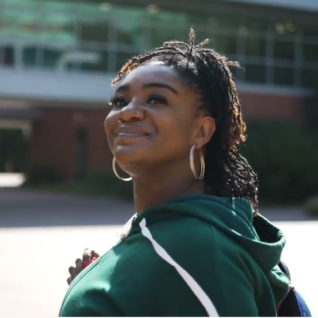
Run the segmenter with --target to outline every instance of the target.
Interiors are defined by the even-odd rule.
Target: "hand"
[[[75,267],[72,266],[69,268],[69,272],[71,276],[67,279],[67,284],[68,282],[69,286],[74,279],[82,270],[88,266],[97,259],[100,255],[94,251],[87,248],[87,249],[84,250],[83,254],[82,259],[78,258],[75,262]]]

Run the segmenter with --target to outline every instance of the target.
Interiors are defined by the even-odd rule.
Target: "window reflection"
[[[215,36],[215,38],[216,50],[226,55],[236,55],[237,51],[237,36],[235,35],[230,36],[226,35],[219,35]]]
[[[244,67],[245,69],[245,80],[246,82],[255,83],[259,83],[261,84],[266,82],[266,66],[264,65],[260,65],[247,63]]]
[[[276,38],[274,44],[274,58],[283,59],[294,60],[295,58],[295,42],[291,39],[280,38]]]
[[[293,86],[296,70],[293,66],[302,67],[302,85],[307,85],[308,79],[312,77],[308,70],[318,66],[318,25],[300,25],[294,21],[277,21],[225,14],[215,14],[174,11],[155,6],[127,6],[105,3],[101,1],[49,0],[0,0],[0,63],[6,66],[83,72],[115,72],[133,55],[153,47],[161,46],[163,42],[176,39],[188,41],[189,26],[194,26],[199,41],[210,38],[210,46],[234,59],[240,58],[246,69],[244,73],[237,73],[236,77],[251,83],[261,83]],[[269,68],[273,77],[269,83],[266,82],[266,73]],[[295,64],[295,58],[300,59]]]
[[[109,31],[112,27],[111,23],[107,21],[97,21],[85,19],[87,20],[80,23],[78,23],[79,31],[79,36],[78,40],[83,42],[87,42],[106,43],[111,42],[111,39],[109,37]]]
[[[124,52],[118,51],[115,57],[116,63],[114,66],[116,68],[112,69],[117,72],[117,71],[121,70],[120,69],[131,57],[136,55],[140,53],[141,52],[130,53],[132,52]]]
[[[307,43],[303,45],[303,57],[305,61],[312,62],[318,62],[318,43],[316,44],[307,44]]]
[[[294,84],[294,72],[293,68],[289,67],[275,67],[274,70],[274,83],[277,84],[288,86],[293,86]]]
[[[313,87],[317,85],[318,85],[318,68],[314,69],[304,69],[302,72],[302,81],[303,87]]]
[[[266,56],[266,45],[267,41],[265,38],[261,38],[256,36],[247,36],[245,42],[246,40],[246,50],[245,52],[247,56],[253,56],[262,57]]]
[[[14,50],[12,46],[6,45],[0,45],[0,65],[9,66],[14,66]]]
[[[244,22],[241,24],[243,25],[248,29],[250,33],[256,32],[259,33],[264,33],[264,35],[269,28],[269,22],[265,20],[261,19],[256,19],[250,18],[248,19],[244,19]]]

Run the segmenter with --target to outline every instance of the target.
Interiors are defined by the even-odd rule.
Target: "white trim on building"
[[[52,102],[64,102],[85,103],[89,106],[90,103],[97,103],[103,105],[107,102],[113,93],[113,89],[110,85],[111,79],[115,76],[109,73],[105,75],[72,74],[68,73],[59,73],[40,71],[31,71],[3,70],[0,70],[0,96],[4,99],[12,99],[36,101],[37,100]],[[306,89],[290,87],[261,84],[238,83],[238,88],[240,92],[245,93],[268,95],[275,95],[299,97],[307,96],[311,94],[310,90]],[[43,107],[46,106],[44,101]]]
[[[248,4],[262,5],[278,7],[295,9],[299,10],[312,11],[317,11],[318,13],[318,1],[316,0],[222,0],[224,1],[233,2],[250,3]]]

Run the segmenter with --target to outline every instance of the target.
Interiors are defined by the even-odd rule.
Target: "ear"
[[[197,148],[200,149],[206,144],[209,142],[213,135],[216,129],[216,124],[214,118],[213,118],[209,116],[204,116],[199,118],[197,124],[197,128],[195,138],[195,143],[197,144]]]

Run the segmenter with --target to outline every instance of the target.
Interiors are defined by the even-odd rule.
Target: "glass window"
[[[0,46],[0,65],[11,66],[15,65],[14,64],[14,50],[12,46]]]
[[[211,19],[209,15],[205,14],[197,13],[187,13],[186,16],[186,21],[184,21],[184,24],[189,26],[189,30],[191,25],[192,26],[193,26],[196,31],[197,29],[197,27],[201,25],[206,26],[207,24],[210,20]]]
[[[68,3],[53,1],[23,0],[12,0],[4,2],[0,0],[0,7],[2,10],[0,13],[0,18],[2,27],[0,31],[0,35],[5,36],[22,38],[22,39],[55,41],[66,42],[74,42],[75,38],[72,12],[68,10]]]
[[[244,65],[245,73],[245,80],[246,82],[259,83],[265,83],[266,81],[266,66],[264,65],[259,65],[248,63]]]
[[[214,41],[215,41],[216,50],[221,53],[227,55],[236,55],[237,51],[237,36],[235,35],[229,36],[221,35],[223,36],[220,35],[216,36]]]
[[[80,21],[78,24],[80,30],[79,33],[79,40],[83,42],[107,43],[112,41],[109,38],[109,29],[112,27],[109,21],[89,21],[85,20],[87,21]]]
[[[312,25],[304,25],[302,28],[302,32],[303,36],[317,37],[318,35],[318,25],[314,24]]]
[[[29,47],[25,47],[23,50],[23,65],[27,67],[35,67],[37,63],[37,54],[41,53],[38,51],[37,46],[31,46]]]
[[[23,61],[23,65],[26,67],[33,67],[53,69],[58,69],[60,63],[63,57],[69,53],[65,49],[57,47],[51,46],[51,47],[43,45],[35,44],[37,45],[30,45],[23,48],[23,55],[22,53]],[[65,65],[69,64],[65,61]],[[67,69],[67,67],[64,68]]]
[[[69,1],[53,0],[44,0],[46,1],[40,0],[28,0],[30,1],[37,2],[45,12],[49,13],[50,12],[59,12],[61,15],[64,11],[65,13],[66,14],[71,15],[74,10],[76,11],[78,6],[75,4]],[[23,0],[18,0],[21,1],[25,1]]]
[[[89,53],[93,54],[93,59],[90,60],[92,61],[84,61],[80,63],[79,62],[79,66],[77,69],[81,71],[92,72],[101,73],[105,73],[107,72],[108,60],[108,51],[86,51]]]
[[[251,56],[262,57],[266,56],[266,39],[254,36],[247,36],[245,40],[246,42],[246,52],[245,52],[247,56]]]
[[[50,47],[44,47],[42,48],[41,49],[41,60],[42,66],[46,68],[53,69],[57,68],[58,62],[61,57],[62,57],[64,50],[58,48]]]
[[[29,39],[28,38],[34,39],[38,34],[38,22],[40,17],[36,9],[33,13],[30,9],[24,9],[6,6],[4,12],[0,13],[1,15],[2,27],[0,31],[0,35],[7,37],[11,37],[15,38],[16,37]]]
[[[115,71],[118,72],[125,63],[134,56],[140,53],[141,52],[117,52],[116,57],[116,66]]]
[[[218,15],[216,18],[216,26],[217,28],[230,29],[236,30],[240,27],[241,23],[241,18],[239,18],[236,16],[223,15]]]
[[[303,56],[304,62],[318,62],[318,45],[316,44],[304,44],[303,47]]]
[[[141,22],[141,23],[134,26],[134,28],[129,29],[123,28],[118,25],[117,26],[117,40],[118,44],[125,45],[131,45],[135,47],[135,49],[142,50],[146,47],[150,46],[149,45],[147,34],[148,30],[146,26],[145,26],[143,22]]]
[[[300,26],[294,22],[292,21],[276,21],[278,22],[270,23],[270,30],[272,30],[276,35],[280,36],[293,35],[298,31],[300,30]]]
[[[232,71],[233,77],[235,82],[240,82],[244,79],[245,73],[244,75],[245,71],[243,67],[236,68],[238,67],[230,67],[231,73]]]
[[[290,67],[275,67],[274,70],[274,82],[275,84],[291,86],[294,84],[294,69]]]
[[[149,34],[150,44],[151,47],[155,47],[162,46],[164,42],[166,42],[172,40],[184,40],[187,44],[188,40],[188,32],[181,32],[184,31],[176,27],[172,29],[168,24],[164,26],[160,24],[156,24],[150,26]],[[180,36],[181,33],[183,33],[183,36]]]
[[[295,43],[291,41],[289,41],[282,39],[276,39],[274,42],[274,58],[282,59],[286,59],[293,60],[295,57]]]
[[[59,11],[48,11],[41,19],[40,23],[41,39],[45,41],[54,41],[63,44],[71,44],[76,43],[77,39],[75,28],[74,17],[66,11],[63,12]]]
[[[247,29],[249,32],[258,31],[256,32],[262,31],[260,32],[265,32],[268,30],[269,26],[269,22],[267,20],[257,19],[253,19],[247,18],[243,20],[243,24]]]
[[[215,47],[215,37],[216,37],[214,28],[208,27],[202,24],[198,25],[197,24],[195,28],[196,36],[196,42],[198,43],[208,39],[210,44],[206,45],[209,46]],[[184,28],[183,32],[182,33],[177,39],[179,39],[188,43],[189,39],[188,33],[189,35],[189,29]]]
[[[79,48],[75,50],[66,51],[61,55],[57,61],[56,68],[60,70],[67,70],[75,72],[79,72],[83,71],[88,72],[93,72],[104,73],[107,71],[108,59],[108,52],[100,50],[92,50],[85,48]]]
[[[318,84],[318,69],[304,69],[302,72],[302,86],[305,87],[316,87]]]
[[[125,45],[132,45],[138,48],[138,49],[142,49],[149,45],[147,35],[149,26],[147,22],[156,17],[160,18],[161,14],[160,10],[158,13],[150,13],[145,10],[145,8],[133,7],[115,7],[112,11],[112,24],[116,27],[117,33],[117,43]]]

